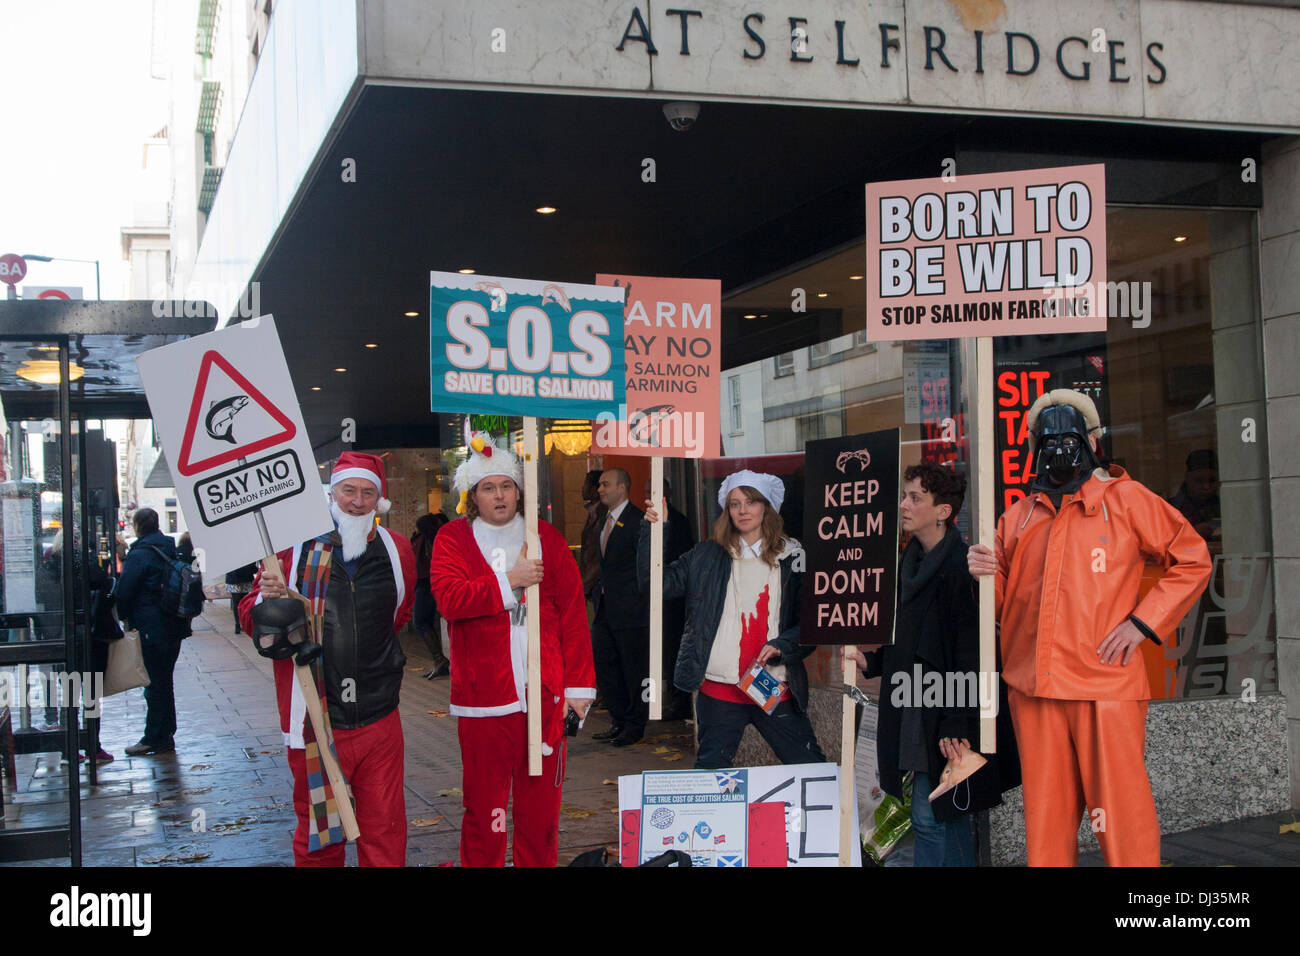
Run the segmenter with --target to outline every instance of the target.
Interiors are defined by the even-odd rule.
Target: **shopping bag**
[[[137,632],[128,632],[121,639],[108,644],[108,662],[104,678],[103,697],[111,696],[133,688],[147,686],[150,682],[143,660],[140,634]]]

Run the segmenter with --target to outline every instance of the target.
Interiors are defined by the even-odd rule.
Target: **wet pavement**
[[[175,753],[127,758],[123,749],[139,740],[146,710],[140,689],[105,700],[101,743],[117,760],[100,766],[97,787],[82,780],[83,861],[86,866],[139,866],[194,865],[285,866],[292,864],[292,783],[278,727],[270,662],[257,655],[246,637],[235,635],[228,606],[210,604],[184,645],[175,673],[178,720]],[[424,680],[430,662],[422,641],[408,632],[402,636],[408,659],[400,709],[405,739],[405,777],[409,866],[440,866],[457,861],[461,817],[459,749],[455,719],[448,714],[448,679]],[[594,714],[570,747],[560,827],[560,864],[589,849],[607,846],[616,857],[617,776],[652,769],[686,769],[694,763],[692,726],[683,721],[652,724],[644,741],[622,750],[590,739],[610,725],[606,713]],[[1278,831],[1299,816],[1291,811],[1164,836],[1162,860],[1172,866],[1300,866],[1300,833]],[[6,781],[7,827],[57,825],[67,821],[67,773],[56,754],[18,756],[16,789]],[[1099,853],[1081,856],[1081,866],[1101,866]],[[36,865],[68,865],[57,858]],[[355,863],[355,848],[348,848],[349,863]]]

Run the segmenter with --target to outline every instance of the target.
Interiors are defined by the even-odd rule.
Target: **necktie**
[[[615,523],[615,518],[613,513],[609,513],[607,520],[601,536],[600,543],[602,557],[605,553],[608,540]]]

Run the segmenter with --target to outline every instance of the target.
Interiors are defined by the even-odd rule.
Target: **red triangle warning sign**
[[[219,352],[210,349],[202,357],[179,456],[176,466],[178,472],[187,477],[229,463],[292,439],[296,433],[295,425],[286,414],[276,407]]]

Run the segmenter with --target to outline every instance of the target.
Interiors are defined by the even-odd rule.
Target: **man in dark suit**
[[[614,468],[603,472],[597,486],[600,501],[608,510],[599,538],[601,555],[599,583],[594,596],[596,607],[592,630],[597,681],[613,721],[610,731],[594,735],[594,739],[610,740],[617,746],[626,746],[637,742],[643,737],[648,716],[648,695],[643,694],[643,684],[649,671],[648,604],[637,583],[636,551],[642,512],[629,502],[630,478],[624,469]]]
[[[663,677],[665,685],[663,714],[666,720],[691,719],[693,715],[691,695],[682,691],[673,684],[673,676],[685,623],[685,598],[664,601],[662,640]],[[668,516],[664,532],[664,549],[663,562],[665,569],[695,545],[688,518],[671,504],[672,490],[668,478],[663,479],[663,491]],[[644,487],[646,501],[652,497],[649,480]]]

